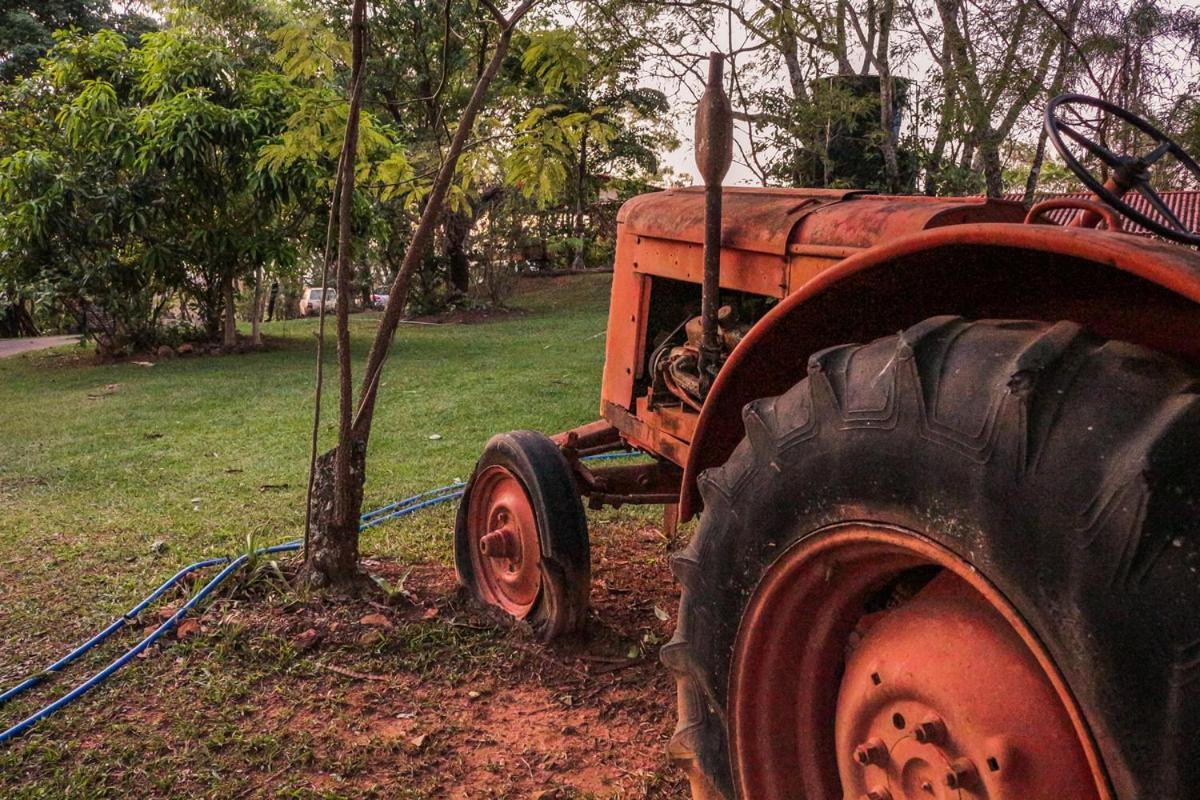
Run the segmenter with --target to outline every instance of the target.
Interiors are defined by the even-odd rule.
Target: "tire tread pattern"
[[[671,563],[682,592],[678,629],[662,653],[678,684],[679,716],[669,753],[690,774],[695,797],[733,797],[726,724],[727,683],[738,621],[758,578],[783,549],[816,528],[878,509],[880,520],[925,531],[973,562],[1014,603],[1042,638],[1074,691],[1098,743],[1118,799],[1200,798],[1200,544],[1200,461],[1193,453],[1200,436],[1200,397],[1195,369],[1141,347],[1096,338],[1072,322],[971,321],[949,316],[932,318],[884,340],[829,348],[808,358],[807,377],[782,396],[754,401],[743,410],[747,435],[725,465],[706,471],[698,481],[704,508],[698,533]]]

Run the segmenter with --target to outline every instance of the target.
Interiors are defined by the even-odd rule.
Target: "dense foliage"
[[[436,236],[412,282],[409,311],[428,312],[463,303],[502,302],[519,269],[604,266],[611,258],[617,207],[629,195],[674,181],[663,160],[686,134],[708,50],[729,52],[740,170],[767,184],[841,186],[934,194],[1060,191],[1075,186],[1039,133],[1039,113],[1049,96],[1071,89],[1103,95],[1154,120],[1196,150],[1200,145],[1199,85],[1200,15],[1177,0],[979,0],[818,0],[800,5],[744,0],[686,0],[670,2],[543,2],[520,26],[457,168]],[[282,285],[277,311],[293,312],[300,287],[320,280],[329,201],[349,105],[349,3],[335,0],[155,0],[152,17],[133,16],[102,0],[43,0],[0,3],[0,335],[84,327],[112,350],[136,349],[183,335],[233,336],[232,320],[260,315],[265,286]],[[368,58],[354,200],[354,290],[360,305],[395,275],[454,129],[496,42],[496,24],[483,5],[449,0],[371,3]]]
[[[111,29],[92,34],[62,33],[37,72],[8,88],[2,124],[14,146],[0,161],[0,269],[9,286],[48,307],[64,309],[81,320],[114,352],[154,343],[165,311],[187,320],[194,318],[211,337],[216,335],[235,282],[267,264],[285,266],[297,260],[296,225],[303,220],[315,176],[300,169],[271,171],[260,168],[260,148],[283,129],[293,102],[274,76],[250,70],[219,42],[185,30],[172,29],[145,34],[134,47]]]
[[[163,6],[163,28],[136,36],[104,26],[114,19],[102,3],[82,3],[58,16],[39,14],[46,25],[63,25],[36,69],[17,69],[0,94],[0,305],[32,311],[45,328],[84,328],[109,351],[128,351],[187,334],[189,322],[210,339],[223,331],[229,344],[239,291],[244,315],[260,314],[263,284],[284,283],[283,312],[301,286],[318,280],[333,177],[349,106],[346,6],[336,2],[248,3],[237,0],[185,0]],[[548,15],[517,37],[450,192],[440,233],[416,280],[412,308],[421,312],[468,301],[502,302],[517,270],[529,265],[595,266],[609,258],[614,202],[645,188],[659,171],[659,154],[674,143],[663,93],[637,85],[638,51],[629,43],[599,53]],[[480,8],[456,3],[380,4],[371,15],[371,66],[358,147],[355,282],[362,303],[394,274],[448,139],[489,50],[494,25]]]

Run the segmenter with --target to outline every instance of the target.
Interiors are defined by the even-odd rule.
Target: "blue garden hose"
[[[51,677],[125,627],[152,603],[190,574],[203,568],[224,564],[224,568],[161,625],[114,661],[56,700],[43,707],[15,725],[0,733],[0,745],[18,737],[37,723],[71,703],[107,679],[176,627],[181,620],[209,596],[215,589],[249,560],[251,556],[244,554],[237,557],[225,556],[199,561],[185,567],[149,594],[140,602],[91,638],[40,672],[28,678],[0,695],[0,706]],[[369,511],[360,517],[360,531],[463,496],[465,483],[456,482]],[[303,546],[303,541],[298,539],[254,551],[254,557],[298,550]],[[628,452],[616,452],[589,456],[583,460],[604,460],[630,457],[637,454]]]
[[[242,555],[231,561],[194,596],[154,631],[106,667],[95,674],[58,699],[40,709],[25,719],[0,734],[0,744],[20,735],[38,722],[74,701],[123,667],[167,633],[171,631],[186,614],[200,603],[230,575],[236,571],[250,558],[246,555]],[[300,549],[302,541],[297,540],[256,551],[256,555]]]
[[[27,679],[0,695],[0,706],[27,690],[46,680],[104,641],[131,622],[151,603],[189,574],[203,568],[229,562],[231,558],[227,556],[197,562],[182,569],[171,578],[162,584],[142,601],[87,641],[39,673]]]
[[[97,646],[132,621],[155,600],[189,574],[203,568],[223,564],[227,565],[165,622],[118,658],[67,693],[0,734],[0,746],[22,734],[34,725],[77,699],[104,681],[177,626],[179,622],[231,575],[242,567],[251,557],[243,555],[234,558],[227,556],[199,561],[182,569],[138,604],[90,639],[38,674],[27,679],[0,695],[1,705],[39,684]],[[412,497],[393,505],[386,519],[393,519],[436,504],[447,502],[461,495],[461,490],[412,504]],[[303,546],[303,540],[295,540],[256,550],[254,556],[298,550]],[[457,484],[417,496],[425,497],[436,492],[457,489]],[[376,519],[362,525],[364,529],[385,520]]]

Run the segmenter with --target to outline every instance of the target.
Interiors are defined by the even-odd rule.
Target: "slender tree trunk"
[[[262,290],[263,270],[260,264],[256,271],[252,319],[252,343],[256,348],[262,344],[260,325],[262,320],[262,312],[263,294]]]
[[[464,211],[448,212],[443,221],[443,231],[447,257],[449,264],[449,276],[451,287],[456,298],[465,297],[470,290],[470,265],[466,244],[474,219]]]
[[[999,198],[1003,196],[1003,176],[999,148],[996,133],[989,128],[981,138],[978,151],[983,167],[987,197]]]
[[[1072,53],[1070,37],[1075,28],[1080,10],[1083,4],[1082,0],[1077,0],[1070,4],[1066,21],[1064,25],[1062,41],[1059,46],[1058,58],[1053,78],[1046,94],[1047,101],[1061,93],[1065,84]],[[1048,134],[1043,125],[1039,130],[1039,134],[1034,156],[1032,161],[1023,196],[1023,201],[1027,206],[1032,203],[1036,193],[1044,160]]]
[[[957,105],[955,90],[952,80],[952,57],[948,40],[943,36],[941,56],[938,62],[942,70],[944,83],[942,101],[935,139],[925,166],[924,193],[929,197],[937,194],[946,150]]]
[[[355,0],[351,21],[352,55],[351,98],[339,167],[337,207],[336,296],[336,332],[339,384],[338,445],[316,461],[312,480],[305,559],[305,575],[309,584],[347,590],[356,588],[360,579],[358,568],[358,526],[363,494],[366,442],[352,437],[353,392],[349,329],[349,308],[352,301],[352,278],[353,203],[358,135],[364,85],[366,0]]]
[[[574,248],[572,269],[584,269],[586,265],[584,259],[586,247],[584,241],[584,222],[587,167],[587,138],[586,133],[581,136],[576,179],[576,205],[572,228],[572,238],[578,241]]]
[[[369,437],[381,373],[405,304],[413,274],[436,227],[460,156],[486,98],[488,91],[508,52],[515,26],[537,0],[523,0],[508,19],[503,18],[490,2],[486,4],[500,25],[500,34],[491,58],[476,83],[434,182],[421,217],[389,293],[389,300],[375,337],[364,373],[354,425],[355,436],[365,443]]]
[[[223,338],[223,346],[227,348],[236,347],[236,313],[234,285],[235,281],[233,270],[229,270],[223,278],[224,317]]]
[[[899,160],[897,150],[897,134],[895,120],[895,108],[894,85],[890,71],[890,35],[894,10],[894,0],[883,0],[879,9],[878,47],[875,59],[880,81],[880,104],[881,146],[885,169],[885,186],[887,192],[894,193],[900,190]]]
[[[352,22],[352,97],[341,161],[342,186],[338,206],[338,347],[340,399],[338,448],[319,459],[312,476],[314,489],[310,501],[305,572],[310,583],[351,589],[358,584],[358,528],[365,478],[365,457],[381,372],[406,301],[410,281],[438,224],[447,193],[459,159],[489,89],[507,53],[515,24],[532,6],[535,0],[524,0],[507,20],[489,0],[481,0],[499,24],[501,32],[495,51],[476,84],[432,186],[418,224],[393,285],[366,366],[356,415],[351,422],[352,399],[348,322],[351,215],[358,117],[361,107],[365,53],[365,0],[355,0]]]
[[[1035,197],[1040,177],[1040,172],[1044,162],[1047,134],[1044,128],[1039,134],[1034,156],[1031,164],[1022,199],[1025,205],[1030,205]]]
[[[369,310],[372,306],[372,295],[374,292],[374,280],[369,258],[367,253],[363,252],[360,256],[360,261],[358,271],[358,287],[361,306],[363,310]]]

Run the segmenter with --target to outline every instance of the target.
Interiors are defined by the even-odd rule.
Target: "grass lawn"
[[[670,725],[671,684],[653,663],[653,645],[671,629],[662,610],[673,613],[665,544],[644,512],[594,516],[598,613],[611,612],[590,643],[543,651],[466,604],[453,590],[450,506],[364,534],[368,567],[405,591],[399,606],[382,609],[389,625],[362,625],[372,607],[340,607],[271,582],[269,569],[217,602],[194,635],[128,667],[108,684],[0,752],[0,795],[7,797],[482,797],[683,796],[661,753]],[[119,614],[181,565],[200,558],[293,538],[302,531],[314,371],[314,320],[266,324],[272,349],[263,353],[101,366],[72,350],[25,355],[0,362],[0,689],[20,681]],[[384,380],[371,443],[365,509],[467,476],[489,434],[518,427],[555,431],[596,418],[609,284],[604,276],[527,281],[514,303],[522,312],[475,325],[401,326]],[[0,710],[2,729],[130,645],[148,621],[65,676]],[[357,363],[363,361],[378,318],[366,313],[352,320]],[[333,442],[335,394],[327,393],[323,448]],[[619,580],[654,587],[633,599]],[[541,704],[543,719],[512,718]],[[501,733],[546,730],[508,742]],[[621,669],[593,671],[606,658]]]

